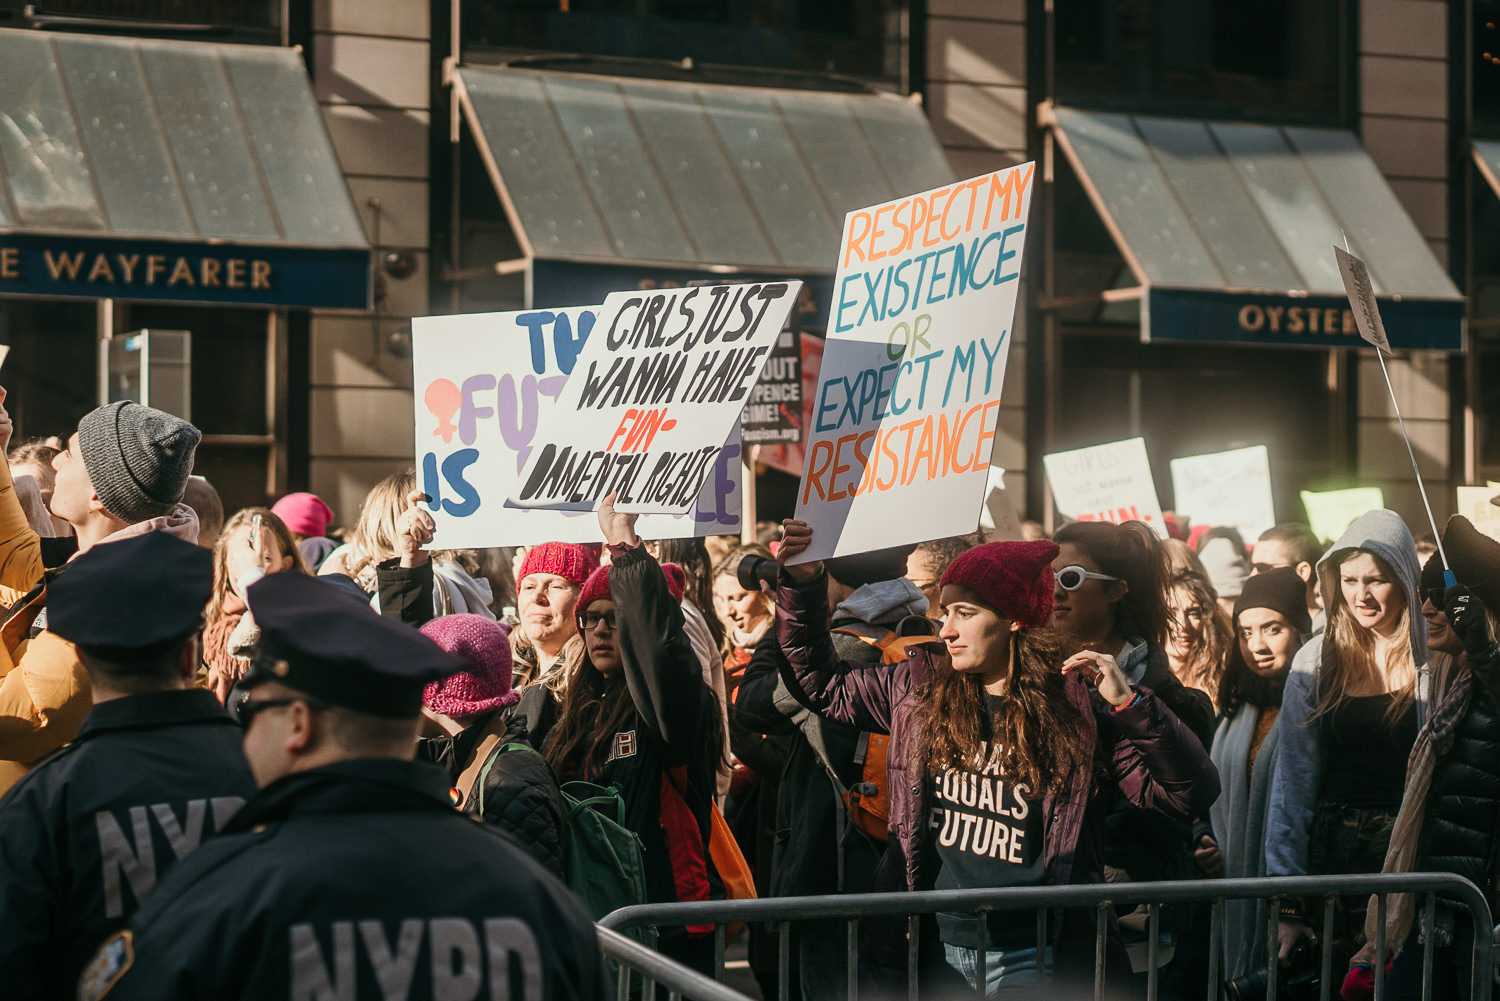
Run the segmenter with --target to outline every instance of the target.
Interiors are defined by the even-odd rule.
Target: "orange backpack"
[[[842,793],[851,822],[864,833],[882,842],[888,839],[890,809],[887,776],[887,753],[890,735],[861,731],[854,756],[854,763],[863,767],[860,780]],[[847,628],[834,628],[832,632],[852,636],[881,651],[881,662],[887,664],[901,663],[907,659],[906,648],[914,641],[920,641],[922,637],[907,637],[885,629],[878,639]]]

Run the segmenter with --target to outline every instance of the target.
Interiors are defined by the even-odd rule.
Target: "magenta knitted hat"
[[[278,500],[271,510],[281,519],[292,533],[310,538],[323,536],[334,519],[334,512],[318,497],[311,493],[291,493]]]
[[[582,589],[575,607],[578,613],[584,612],[591,603],[597,600],[610,598],[609,578],[610,564],[600,567],[591,574]],[[686,577],[685,571],[675,563],[663,563],[661,568],[666,578],[669,592],[674,601],[681,602],[685,591]]]
[[[481,615],[461,613],[432,619],[421,627],[420,631],[445,651],[461,658],[467,666],[466,670],[427,685],[423,700],[427,708],[454,718],[477,715],[517,704],[521,693],[512,690],[512,657],[508,640],[509,628]]]
[[[586,545],[555,542],[546,542],[531,548],[523,561],[518,581],[534,573],[546,573],[561,576],[581,587],[599,567],[599,553],[595,548]]]
[[[1012,541],[988,543],[964,552],[953,561],[941,579],[941,584],[961,586],[973,592],[998,613],[1026,627],[1040,626],[1049,619],[1053,607],[1054,579],[1051,565],[1060,548],[1048,539],[1026,542]]]

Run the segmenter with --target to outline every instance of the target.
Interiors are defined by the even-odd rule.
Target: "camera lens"
[[[741,587],[748,591],[760,591],[762,582],[773,589],[777,586],[779,574],[779,565],[773,560],[753,554],[743,556],[737,567],[736,576]]]

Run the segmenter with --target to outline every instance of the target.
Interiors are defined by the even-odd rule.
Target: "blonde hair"
[[[1180,590],[1189,595],[1189,603],[1202,608],[1203,624],[1199,639],[1187,650],[1180,668],[1174,667],[1174,672],[1183,685],[1200,690],[1209,696],[1216,708],[1220,707],[1219,690],[1231,650],[1237,643],[1229,616],[1218,603],[1218,596],[1207,578],[1191,571],[1178,571],[1171,577],[1166,594],[1169,612],[1175,608],[1174,595]],[[1175,629],[1176,616],[1174,612],[1170,618]],[[1169,634],[1169,648],[1176,645]]]
[[[1381,665],[1376,661],[1377,643],[1375,631],[1357,624],[1340,589],[1329,613],[1318,682],[1318,703],[1307,723],[1333,712],[1345,701],[1352,697],[1349,693],[1364,679],[1379,678]],[[1387,659],[1384,665],[1387,683],[1400,678],[1400,686],[1390,693],[1395,697],[1384,719],[1389,726],[1402,716],[1415,695],[1416,663],[1411,644],[1411,619],[1410,598],[1404,585],[1389,563],[1369,549],[1351,549],[1341,553],[1334,569],[1336,576],[1343,564],[1361,555],[1371,555],[1380,570],[1393,583],[1395,600],[1399,600],[1401,611],[1398,622],[1398,640],[1387,648]]]
[[[348,540],[355,556],[349,563],[348,576],[355,577],[369,565],[399,556],[400,519],[408,506],[407,497],[417,486],[413,468],[388,475],[372,487],[362,505],[359,518]],[[444,559],[457,563],[472,577],[480,572],[479,559],[472,550],[440,550],[428,554],[434,559]]]

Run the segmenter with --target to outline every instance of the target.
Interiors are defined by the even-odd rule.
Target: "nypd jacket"
[[[510,837],[460,814],[448,802],[449,776],[429,763],[375,759],[334,764],[283,777],[252,797],[225,832],[172,872],[124,930],[104,944],[79,980],[79,999],[248,999],[274,1001],[316,997],[392,1001],[453,997],[602,1001],[604,984],[593,924],[572,893],[514,845]]]
[[[211,693],[197,690],[139,694],[102,703],[90,711],[73,743],[33,769],[0,800],[0,982],[8,999],[71,997],[79,971],[101,940],[121,927],[166,871],[221,827],[255,790],[241,747],[240,732]]]

